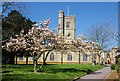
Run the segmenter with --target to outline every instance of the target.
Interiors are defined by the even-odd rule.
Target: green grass
[[[81,64],[62,64],[50,65],[46,65],[43,67],[43,71],[41,72],[33,73],[33,65],[15,65],[5,64],[7,65],[2,65],[3,69],[2,67],[2,78],[5,79],[11,79],[15,80],[19,79],[17,80],[22,79],[50,79],[48,80],[53,79],[70,79],[68,80],[72,79],[71,80],[76,78],[79,77],[80,77],[95,71],[104,67],[104,66],[99,65],[95,65]],[[37,65],[37,68],[41,67],[39,66],[41,65]]]

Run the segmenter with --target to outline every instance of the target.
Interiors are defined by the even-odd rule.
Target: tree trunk
[[[45,57],[44,55],[43,61],[43,65],[47,64],[46,63],[47,58],[49,54],[53,49],[52,49],[48,51],[46,55]]]
[[[36,71],[41,71],[45,62],[43,61],[41,65],[40,64],[40,68]],[[44,59],[43,58],[43,60],[44,60]]]
[[[42,61],[42,65],[40,67],[39,71],[41,71],[43,67],[44,63]]]
[[[79,65],[80,63],[80,50],[79,52]]]
[[[43,56],[42,60],[43,58],[42,64],[41,64],[39,69],[36,71],[41,71],[45,62],[44,61],[45,57],[45,53],[44,52]]]
[[[28,56],[26,56],[26,64],[28,64]]]
[[[61,55],[61,64],[63,64],[63,52]]]
[[[96,64],[94,62],[94,55],[92,51],[92,65]]]
[[[16,65],[17,63],[17,55],[16,57]]]
[[[37,66],[36,63],[38,61],[34,60],[34,73],[36,73],[37,72],[36,67]]]
[[[47,53],[45,57],[45,54],[43,54],[43,61],[41,67],[40,65],[39,71],[41,71],[43,67],[43,65],[47,64],[46,63],[46,60],[49,53]]]
[[[99,65],[100,63],[100,55],[99,57]]]
[[[46,65],[46,61],[48,54],[48,52],[45,56],[45,53],[43,56],[43,60],[41,70],[43,66],[45,63]]]
[[[43,64],[45,65],[46,64],[46,60],[48,56],[49,53],[48,52],[43,60]]]
[[[44,65],[46,65],[46,61],[48,56],[50,52],[50,51],[54,50],[52,49],[48,51],[46,55],[44,52],[43,56],[43,60],[42,64],[38,70],[39,71],[41,71]]]

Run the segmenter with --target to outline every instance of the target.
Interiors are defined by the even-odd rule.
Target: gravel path
[[[111,68],[110,67],[107,67],[103,68],[92,73],[82,77],[79,79],[75,81],[104,81],[106,78],[108,74],[109,76],[110,71],[111,73]]]

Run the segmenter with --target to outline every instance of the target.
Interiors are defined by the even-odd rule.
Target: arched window
[[[69,60],[67,61],[72,61],[72,55],[73,54],[69,53],[67,59]]]
[[[83,61],[87,61],[87,55],[83,55]]]
[[[50,61],[54,61],[54,53],[51,53],[50,56]]]
[[[107,58],[110,58],[110,54],[108,52],[107,54]]]

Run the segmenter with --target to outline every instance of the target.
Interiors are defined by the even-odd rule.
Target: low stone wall
[[[26,64],[26,61],[17,61],[17,64]],[[28,61],[28,64],[33,64],[33,61]],[[16,65],[16,62],[15,63]]]
[[[75,64],[79,64],[79,62],[63,62],[63,64]],[[53,61],[55,62],[45,62],[48,64],[62,64],[61,62],[57,62]],[[17,64],[26,64],[26,61],[17,61]],[[80,64],[93,64],[90,62],[80,62]],[[28,64],[33,64],[33,61],[28,61]],[[42,64],[42,62],[40,61],[38,61],[37,64]],[[16,65],[16,62],[15,63]]]

